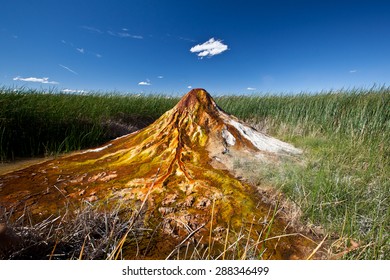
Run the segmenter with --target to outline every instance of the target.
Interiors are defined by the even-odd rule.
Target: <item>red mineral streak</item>
[[[141,130],[113,140],[101,147],[72,154],[0,176],[0,205],[21,214],[26,207],[31,211],[34,220],[38,221],[50,215],[63,214],[67,206],[76,209],[83,200],[97,205],[112,208],[119,204],[124,218],[137,213],[143,227],[153,229],[153,234],[141,237],[136,245],[130,242],[123,247],[123,256],[130,259],[141,258],[161,259],[166,257],[182,243],[193,250],[213,245],[208,252],[216,258],[223,250],[226,239],[231,245],[241,237],[243,244],[250,244],[258,249],[259,255],[255,256],[265,259],[305,259],[317,245],[288,226],[288,222],[276,215],[273,206],[264,203],[260,193],[252,186],[236,178],[232,169],[232,161],[238,157],[257,159],[259,163],[277,161],[280,157],[298,155],[301,151],[288,144],[256,131],[220,109],[209,94],[204,89],[193,89],[182,98],[178,104],[149,126]]]

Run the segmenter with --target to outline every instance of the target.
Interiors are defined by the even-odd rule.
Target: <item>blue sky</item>
[[[191,87],[202,87],[214,94],[270,92],[274,93],[315,92],[323,90],[390,84],[390,1],[369,0],[365,1],[262,0],[220,1],[206,0],[186,1],[166,0],[90,1],[2,0],[0,6],[0,85],[41,89],[54,88],[67,92],[84,91],[108,91],[183,94]]]

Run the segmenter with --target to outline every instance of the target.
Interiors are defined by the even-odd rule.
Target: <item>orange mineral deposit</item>
[[[38,221],[50,215],[62,215],[65,211],[76,210],[83,201],[104,208],[120,207],[122,219],[138,217],[135,226],[150,229],[137,238],[137,242],[125,242],[121,248],[123,257],[129,259],[162,259],[179,256],[184,257],[203,250],[205,258],[234,258],[240,249],[247,258],[276,259],[304,259],[312,253],[317,244],[291,228],[286,220],[279,217],[277,205],[265,202],[257,188],[237,178],[233,162],[238,158],[257,160],[258,164],[276,162],[281,158],[298,156],[302,152],[291,145],[259,132],[219,108],[209,94],[203,89],[193,89],[184,96],[177,105],[146,128],[113,140],[98,148],[78,152],[0,176],[0,205],[19,214],[28,208],[34,221]]]

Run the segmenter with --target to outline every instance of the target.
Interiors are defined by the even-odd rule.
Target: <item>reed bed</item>
[[[151,122],[173,106],[178,101],[161,95],[121,95],[117,93],[91,93],[87,95],[65,94],[54,91],[46,92],[33,90],[0,88],[0,160],[13,159],[17,157],[29,157],[46,154],[56,154],[98,145],[110,139],[140,128]]]
[[[291,96],[221,97],[217,102],[224,109],[251,124],[256,128],[283,140],[290,142],[304,150],[303,164],[282,163],[277,169],[272,166],[254,166],[250,163],[236,162],[248,169],[253,184],[270,184],[277,187],[302,210],[302,218],[308,223],[329,233],[334,240],[333,247],[336,253],[346,247],[355,247],[342,257],[348,259],[390,259],[390,253],[390,136],[390,88],[381,87],[370,89],[355,89],[347,91],[335,91],[317,94],[303,94]]]

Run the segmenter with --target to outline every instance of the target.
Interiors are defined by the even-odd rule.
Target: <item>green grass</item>
[[[278,187],[293,201],[301,207],[305,220],[323,227],[327,232],[336,234],[334,248],[348,246],[351,239],[358,242],[360,246],[343,257],[349,259],[390,259],[390,253],[390,195],[390,91],[387,87],[371,90],[356,90],[338,93],[334,92],[316,95],[251,97],[226,97],[218,102],[226,110],[269,132],[273,136],[293,143],[305,151],[303,165],[285,163],[279,168],[259,168],[253,182],[260,184],[266,182]],[[252,165],[252,171],[256,171]]]
[[[137,129],[148,124],[175,105],[178,100],[156,95],[143,96],[139,95],[126,95],[97,93],[86,95],[78,95],[55,93],[45,93],[33,90],[14,90],[7,88],[0,88],[0,160],[12,159],[16,157],[28,157],[45,154],[56,154],[98,145],[118,135],[121,131],[132,130],[126,124],[131,123],[138,125],[133,129]]]
[[[257,176],[253,182],[272,184],[281,190],[302,209],[304,221],[321,226],[337,240],[333,245],[335,251],[353,240],[360,245],[343,257],[349,259],[390,259],[390,207],[389,203],[390,185],[390,88],[378,88],[325,92],[318,94],[302,94],[291,96],[227,96],[216,98],[218,105],[226,111],[280,139],[290,142],[304,150],[303,163],[299,165],[286,162],[278,168],[252,167]],[[63,152],[98,145],[113,137],[112,124],[119,125],[132,124],[136,129],[146,125],[177,104],[178,98],[167,98],[162,95],[143,96],[110,94],[77,95],[59,94],[45,94],[36,91],[22,90],[15,92],[11,89],[3,88],[0,92],[0,157],[4,159],[20,156],[32,156],[40,154]]]

